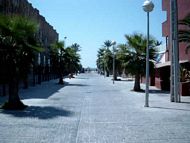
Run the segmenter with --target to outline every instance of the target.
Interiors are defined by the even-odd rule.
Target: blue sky
[[[96,67],[96,63],[97,53],[98,49],[102,46],[105,40],[114,40],[118,43],[125,43],[126,41],[124,37],[125,34],[131,34],[135,32],[146,34],[146,13],[143,11],[142,6],[144,0],[27,0],[32,3],[33,7],[37,8],[40,12],[52,26],[56,29],[59,34],[59,39],[63,41],[65,36],[67,37],[66,42],[67,47],[73,43],[78,43],[82,48],[81,53],[81,62],[84,67]],[[162,24],[166,19],[166,13],[162,11],[162,4],[161,0],[152,0],[155,5],[154,11],[150,13],[150,34],[152,35],[160,41],[164,41],[162,42],[165,43],[164,39],[162,36]]]

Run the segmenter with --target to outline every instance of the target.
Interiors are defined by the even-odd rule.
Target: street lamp
[[[103,56],[104,62],[103,60],[104,68],[104,79],[106,76],[106,68],[105,61],[105,57],[106,51],[104,49]]]
[[[145,102],[145,107],[149,107],[149,12],[151,12],[153,10],[154,6],[153,2],[150,0],[145,0],[143,4],[143,9],[146,13],[147,11],[147,41],[146,56],[146,87]]]
[[[65,35],[64,40],[64,46],[66,49],[66,41],[67,37]]]
[[[113,83],[114,85],[115,75],[115,47],[114,46],[116,45],[116,41],[112,41],[111,44],[113,47]]]
[[[171,67],[171,82],[170,86],[171,90],[170,89],[171,102],[179,102],[181,101],[179,91],[179,50],[178,33],[178,4],[177,0],[170,0],[170,38],[171,56]]]
[[[42,54],[38,53],[38,84],[41,84],[41,55]]]
[[[47,68],[49,69],[47,69],[48,75],[48,82],[51,78],[51,68],[50,59],[49,57],[47,62],[48,64]]]

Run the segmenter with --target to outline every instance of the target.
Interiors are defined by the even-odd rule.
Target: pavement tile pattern
[[[150,87],[150,108],[144,108],[144,98],[145,93],[139,93],[131,91],[133,87],[134,82],[129,80],[116,81],[114,85],[112,84],[111,77],[106,77],[106,78],[95,73],[87,73],[85,74],[81,74],[72,79],[65,79],[66,84],[63,86],[57,84],[57,80],[53,80],[34,87],[31,87],[27,90],[21,90],[20,95],[23,102],[29,106],[25,111],[6,111],[0,110],[0,143],[190,143],[190,97],[182,97],[182,103],[171,103],[169,100],[169,94],[166,92],[160,91],[154,87]],[[6,100],[5,97],[0,97],[0,103],[2,103]],[[143,84],[140,87],[145,88]]]

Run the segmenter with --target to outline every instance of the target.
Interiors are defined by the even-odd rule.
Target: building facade
[[[168,61],[170,61],[170,57],[171,49],[169,44],[170,38],[170,0],[162,0],[162,5],[163,11],[166,11],[167,17],[166,21],[162,23],[162,29],[163,37],[166,37],[166,52],[167,50],[166,59]],[[190,1],[188,0],[177,0],[178,4],[178,20],[182,20],[183,19],[189,14],[190,14]],[[184,60],[190,60],[190,52],[185,53],[187,45],[186,43],[179,43],[179,58],[181,61]],[[179,27],[179,29],[181,28],[183,27]]]
[[[50,57],[49,52],[51,44],[59,40],[59,35],[53,27],[53,26],[50,25],[42,15],[40,15],[39,10],[33,7],[31,3],[30,3],[26,0],[0,0],[0,14],[5,15],[17,15],[26,17],[38,23],[39,24],[39,28],[36,34],[36,37],[40,42],[45,50],[37,55],[36,54],[36,59],[34,64],[35,68],[32,69],[32,75],[29,76],[31,82],[32,80],[33,84],[37,83],[37,79],[38,81],[39,84],[42,81],[47,79],[47,77],[42,77],[46,74],[43,73],[46,71],[50,72]],[[37,68],[40,64],[41,67]],[[48,69],[46,68],[48,65]]]
[[[170,77],[171,51],[171,47],[169,42],[170,40],[170,0],[162,0],[162,8],[166,13],[166,21],[162,23],[162,31],[163,37],[166,37],[166,44],[165,63],[160,64],[156,65],[156,74],[155,83],[156,87],[160,88],[164,90],[170,90]],[[189,69],[190,69],[190,50],[188,51],[186,50],[187,44],[188,43],[179,43],[179,61],[180,65],[181,65]],[[188,0],[177,0],[178,10],[178,20],[182,20],[183,19],[188,15],[190,14],[190,1]],[[179,29],[184,29],[185,27],[178,26]]]
[[[39,10],[38,11],[35,7],[34,9],[31,3],[30,3],[26,0],[0,0],[0,14],[7,15],[18,15],[30,18],[32,20],[36,21],[39,25],[39,29],[36,35],[42,44],[42,45],[45,49],[45,52],[41,53],[41,62],[42,64],[46,64],[48,60],[44,61],[44,58],[42,58],[48,54],[50,45],[55,42],[58,41],[59,36],[55,29],[50,25],[42,15],[40,15]],[[46,59],[48,59],[48,56],[45,58]]]

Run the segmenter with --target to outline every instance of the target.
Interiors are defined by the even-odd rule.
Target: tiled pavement
[[[27,90],[22,90],[20,93],[24,103],[30,106],[24,111],[0,111],[0,143],[190,143],[190,97],[182,97],[182,103],[171,103],[169,100],[169,94],[159,91],[153,87],[151,87],[150,100],[150,108],[144,108],[144,93],[138,93],[131,91],[133,85],[133,81],[116,81],[114,85],[112,83],[110,79],[93,73],[89,73],[87,74],[82,74],[73,79],[66,79],[66,86],[61,86],[55,83],[57,81],[52,81],[44,83],[40,86],[32,87]],[[5,100],[0,96],[0,103]],[[144,88],[144,84],[140,86]]]

